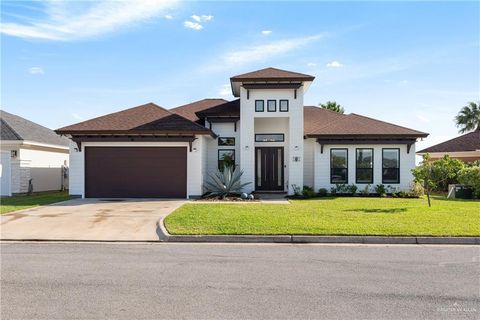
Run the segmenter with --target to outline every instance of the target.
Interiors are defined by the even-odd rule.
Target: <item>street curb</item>
[[[164,217],[157,222],[157,231],[162,231],[159,234],[160,241],[169,242],[185,242],[208,243],[290,243],[297,244],[320,243],[339,243],[343,244],[347,243],[358,244],[435,244],[458,245],[480,245],[480,237],[438,237],[394,236],[390,237],[384,236],[321,236],[299,235],[206,235],[171,235],[164,226]]]

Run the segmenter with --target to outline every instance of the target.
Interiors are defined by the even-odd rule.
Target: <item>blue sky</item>
[[[434,144],[458,135],[452,118],[467,101],[479,101],[480,73],[479,56],[479,2],[180,2],[174,1],[98,2],[48,1],[42,2],[2,1],[1,20],[1,81],[1,108],[52,128],[56,128],[100,115],[152,101],[167,109],[207,97],[221,97],[232,100],[228,84],[230,76],[270,66],[311,74],[317,78],[305,96],[305,104],[313,105],[333,99],[344,106],[347,111],[369,116],[431,133],[418,147]]]

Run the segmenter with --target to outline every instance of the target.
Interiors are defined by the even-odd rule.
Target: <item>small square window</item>
[[[289,101],[287,100],[280,100],[279,105],[279,111],[282,112],[288,112],[289,110]]]
[[[276,100],[268,100],[267,103],[267,111],[270,112],[276,112]]]
[[[255,103],[255,111],[258,112],[264,112],[264,100],[256,100]]]
[[[219,137],[218,140],[218,146],[235,146],[235,138],[233,137]]]

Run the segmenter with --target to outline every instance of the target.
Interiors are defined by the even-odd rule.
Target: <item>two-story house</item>
[[[205,99],[168,110],[151,103],[93,119],[59,129],[55,132],[68,136],[72,141],[70,152],[70,193],[84,197],[173,197],[186,198],[202,195],[205,191],[203,186],[210,173],[222,168],[226,154],[243,171],[242,182],[250,182],[245,191],[294,193],[294,187],[311,186],[316,190],[340,184],[355,184],[362,188],[368,185],[385,184],[404,191],[412,184],[411,169],[415,167],[415,144],[417,139],[429,134],[355,114],[341,114],[313,106],[304,106],[303,97],[315,77],[309,75],[272,68],[268,68],[236,76],[230,79],[233,94],[237,100]]]

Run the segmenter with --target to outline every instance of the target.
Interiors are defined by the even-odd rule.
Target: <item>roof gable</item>
[[[21,117],[2,110],[0,111],[1,127],[1,131],[0,140],[8,140],[29,141],[46,144],[62,146],[69,146],[69,140],[58,135],[52,130]]]
[[[480,129],[475,131],[471,132],[455,138],[446,141],[430,147],[417,152],[418,153],[444,152],[456,152],[475,151],[480,150]]]

